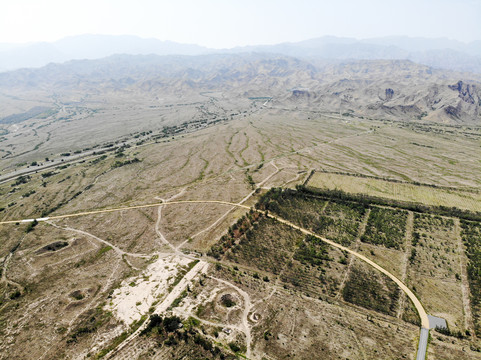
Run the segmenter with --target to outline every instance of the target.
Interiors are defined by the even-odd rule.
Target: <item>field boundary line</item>
[[[328,239],[318,235],[306,229],[296,225],[284,219],[260,210],[255,209],[259,212],[280,222],[300,231],[303,234],[313,236],[334,247],[353,255],[365,262],[393,280],[412,301],[418,313],[421,320],[421,334],[426,331],[429,332],[429,320],[426,312],[420,301],[412,291],[397,277],[376,263],[365,256],[353,250]],[[43,221],[68,218],[95,214],[115,212],[126,210],[154,207],[162,205],[187,204],[204,203],[221,204],[231,206],[237,206],[249,210],[253,208],[238,203],[216,200],[184,200],[182,201],[174,201],[123,207],[71,214],[55,216],[47,218],[16,220],[0,222],[0,225],[21,222],[26,222]],[[421,355],[418,350],[418,357]]]

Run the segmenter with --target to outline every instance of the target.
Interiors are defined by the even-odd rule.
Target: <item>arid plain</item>
[[[432,330],[427,359],[481,359],[479,288],[469,278],[471,244],[462,237],[469,231],[479,237],[479,221],[459,215],[404,208],[391,204],[358,204],[324,196],[280,198],[270,188],[294,189],[303,183],[309,189],[333,189],[382,197],[393,184],[449,193],[451,197],[472,195],[472,205],[458,207],[478,217],[481,179],[479,112],[462,104],[457,118],[438,108],[428,112],[391,104],[394,111],[368,105],[352,84],[350,100],[333,69],[324,69],[330,82],[304,64],[295,63],[298,71],[285,73],[279,59],[259,63],[255,70],[242,68],[235,80],[209,79],[208,85],[137,80],[127,86],[102,82],[103,90],[93,94],[90,83],[55,95],[45,89],[1,91],[5,103],[2,141],[0,219],[1,236],[0,359],[72,359],[95,358],[132,359],[198,358],[309,359],[314,352],[324,359],[415,359],[419,334],[419,319],[409,300],[391,281],[348,253],[313,241],[295,229],[254,210],[257,202],[272,204],[269,211],[361,253],[401,279],[413,290],[429,314],[447,319],[450,335]],[[373,67],[368,79],[383,97],[390,92],[378,80],[386,71],[386,64],[360,62],[350,69]],[[449,73],[438,86],[458,100],[458,74]],[[417,64],[393,64],[397,76],[419,71]],[[429,202],[411,189],[408,195],[429,206],[441,205]],[[35,116],[11,117],[43,106]],[[153,313],[164,317],[164,328],[151,320]],[[20,222],[49,217],[47,221]],[[469,121],[458,120],[469,112]],[[170,329],[171,321],[183,324]],[[417,78],[410,83],[418,90]],[[385,223],[397,225],[388,230]]]

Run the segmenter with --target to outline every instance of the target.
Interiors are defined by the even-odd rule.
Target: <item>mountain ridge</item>
[[[50,43],[45,42],[19,45],[7,44],[0,44],[0,71],[5,71],[28,67],[40,67],[52,62],[60,63],[76,59],[97,59],[116,54],[145,55],[151,54],[162,55],[186,55],[190,56],[212,54],[236,54],[250,52],[275,53],[303,58],[368,60],[381,59],[407,59],[426,65],[451,70],[481,73],[481,40],[465,43],[459,41],[442,38],[412,38],[404,36],[360,39],[327,36],[296,42],[290,42],[271,45],[261,45],[238,47],[227,49],[214,49],[192,44],[182,44],[170,41],[163,41],[151,38],[146,39],[130,35],[79,35],[69,37]]]
[[[399,119],[410,121],[414,119],[457,124],[479,124],[481,101],[481,75],[436,69],[407,60],[347,60],[331,62],[315,62],[283,55],[255,53],[237,54],[211,54],[198,56],[116,55],[96,60],[74,60],[61,64],[51,64],[39,69],[22,69],[0,74],[0,92],[21,96],[25,93],[33,91],[47,99],[63,94],[80,94],[102,98],[102,94],[133,94],[150,97],[161,93],[181,97],[187,94],[197,94],[207,91],[223,91],[232,98],[271,97],[273,105],[313,108],[365,117]],[[2,117],[13,115],[5,112]]]

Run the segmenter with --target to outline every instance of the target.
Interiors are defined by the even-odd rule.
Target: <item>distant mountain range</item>
[[[173,98],[194,97],[203,92],[222,92],[227,98],[242,99],[271,98],[270,106],[315,109],[319,111],[381,119],[430,121],[454,124],[477,124],[481,118],[481,75],[436,69],[407,60],[341,60],[331,61],[321,60],[311,61],[290,56],[261,53],[243,53],[239,54],[211,54],[195,56],[177,55],[162,56],[154,55],[116,55],[96,60],[74,60],[59,64],[50,64],[39,69],[23,69],[0,73],[0,93],[11,106],[0,110],[0,124],[8,124],[31,115],[32,111],[44,111],[23,100],[26,94],[36,99],[41,106],[64,104],[89,102],[104,103],[106,98],[139,97],[143,99],[168,96]],[[24,112],[18,114],[19,106],[25,106]]]
[[[425,38],[413,38],[404,36],[376,38],[361,40],[329,36],[293,43],[284,43],[273,45],[239,47],[230,49],[210,49],[202,46],[149,39],[131,36],[91,35],[81,35],[67,38],[51,43],[36,43],[19,45],[11,44],[0,44],[0,71],[6,71],[20,68],[41,67],[50,63],[60,63],[71,60],[80,59],[98,59],[116,54],[143,55],[153,54],[158,55],[196,55],[246,53],[255,52],[287,55],[311,60],[315,59],[332,60],[392,60],[396,59],[409,60],[432,67],[467,72],[481,73],[481,40],[468,43],[442,38],[429,39]]]

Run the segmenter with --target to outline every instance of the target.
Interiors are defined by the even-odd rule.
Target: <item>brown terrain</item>
[[[101,60],[79,61],[0,74],[0,273],[0,359],[196,359],[200,358],[311,359],[315,353],[322,359],[415,359],[419,336],[419,316],[406,294],[389,278],[349,252],[324,243],[317,236],[325,238],[366,257],[402,281],[413,292],[428,314],[446,319],[449,331],[432,330],[427,359],[481,359],[480,288],[476,277],[481,215],[473,204],[459,212],[434,206],[409,188],[400,194],[383,195],[392,183],[427,188],[454,196],[467,193],[477,200],[481,189],[479,152],[481,90],[478,75],[439,70],[407,61],[365,61],[318,64],[287,57],[259,55],[190,57],[118,56]],[[325,178],[315,178],[320,174],[342,176],[332,189]],[[351,195],[345,200],[328,192],[335,188]],[[363,202],[353,196],[358,193],[372,196]],[[427,209],[408,207],[413,203],[427,203]],[[295,189],[299,191],[267,191],[272,188]],[[356,177],[366,179],[368,185],[355,183]],[[278,216],[297,227],[276,220]],[[306,229],[316,236],[310,236],[298,229]]]

